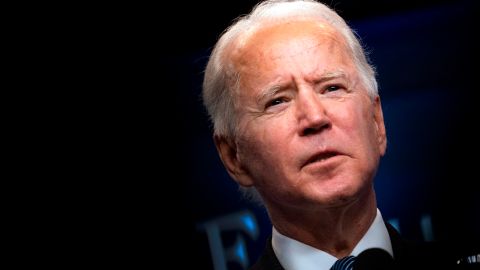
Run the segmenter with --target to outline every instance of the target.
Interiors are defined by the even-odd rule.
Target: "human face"
[[[239,47],[235,48],[232,52],[240,78],[236,109],[239,121],[239,131],[234,142],[236,165],[234,177],[243,186],[255,186],[267,203],[283,204],[295,207],[318,206],[332,207],[350,202],[372,188],[373,179],[380,157],[385,151],[385,132],[379,98],[370,97],[361,81],[350,54],[342,37],[327,24],[308,21],[298,21],[264,27],[247,36]]]

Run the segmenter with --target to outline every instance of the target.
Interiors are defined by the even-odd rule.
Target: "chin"
[[[326,205],[338,206],[348,204],[356,200],[360,195],[360,188],[356,185],[351,182],[345,181],[344,182],[334,183],[331,185],[324,185],[316,187],[315,194],[310,194],[315,197],[316,197],[316,201],[320,202]]]

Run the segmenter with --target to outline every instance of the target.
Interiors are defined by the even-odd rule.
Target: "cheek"
[[[285,165],[288,155],[288,143],[290,139],[288,137],[289,132],[284,128],[289,125],[279,124],[275,121],[266,121],[266,122],[247,127],[248,133],[245,133],[239,147],[239,154],[243,160],[243,164],[248,167],[250,172],[257,175],[267,172],[270,174],[280,174],[281,167]]]
[[[346,107],[349,109],[338,109],[332,114],[335,118],[335,122],[342,131],[343,135],[351,142],[352,147],[363,151],[370,152],[376,141],[375,132],[375,127],[373,119],[373,113],[367,106],[355,106],[355,104],[349,104],[351,105]]]
[[[249,150],[249,155],[253,159],[259,159],[260,162],[265,163],[269,163],[269,161],[279,157],[279,152],[281,152],[280,146],[285,144],[285,139],[281,130],[273,128],[269,128],[265,124],[261,129],[257,129],[249,135],[247,141],[246,145]]]

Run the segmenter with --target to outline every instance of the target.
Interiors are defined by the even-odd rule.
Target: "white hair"
[[[228,57],[228,48],[238,43],[244,35],[264,26],[268,23],[282,22],[288,20],[318,20],[327,22],[343,36],[351,53],[355,65],[359,73],[361,81],[372,98],[378,95],[378,88],[374,68],[369,63],[365,53],[355,33],[337,13],[324,4],[311,0],[270,0],[259,3],[250,14],[238,18],[222,35],[214,47],[205,71],[203,86],[203,101],[212,122],[215,136],[221,136],[233,139],[237,133],[237,123],[235,93],[239,93],[239,74],[231,58]]]

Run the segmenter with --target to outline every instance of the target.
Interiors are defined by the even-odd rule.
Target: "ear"
[[[242,186],[246,187],[253,186],[253,181],[248,172],[243,166],[240,158],[238,154],[236,142],[231,139],[226,138],[222,136],[215,135],[214,138],[215,145],[221,159],[229,174],[236,182]]]
[[[377,134],[377,139],[380,153],[382,156],[385,154],[387,145],[386,131],[384,121],[383,115],[380,98],[379,96],[376,96],[374,102],[374,120],[376,128]]]

